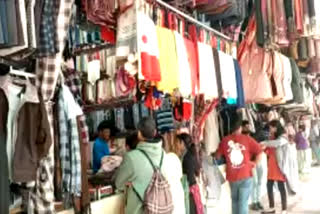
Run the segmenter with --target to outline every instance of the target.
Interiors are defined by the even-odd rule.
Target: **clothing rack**
[[[10,71],[9,73],[13,75],[25,77],[30,78],[36,78],[36,75],[31,73],[28,73],[23,71],[15,70],[11,68],[10,67]]]
[[[214,33],[216,35],[226,40],[231,41],[232,41],[231,38],[216,30],[202,23],[190,16],[184,13],[172,6],[168,4],[161,0],[156,0],[157,3],[167,8],[180,15],[186,19],[209,31]]]

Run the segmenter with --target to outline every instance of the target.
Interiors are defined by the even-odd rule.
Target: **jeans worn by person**
[[[248,178],[246,179],[241,180],[234,182],[230,182],[231,191],[232,203],[232,214],[247,214],[249,213],[248,204],[249,197],[252,190],[252,178]]]
[[[262,182],[264,174],[264,170],[263,165],[262,163],[259,163],[253,171],[253,175],[254,175],[252,180],[253,185],[252,186],[251,199],[253,204],[258,203],[260,203],[261,197]]]
[[[317,165],[318,164],[320,164],[320,149],[319,145],[317,141],[311,141],[310,146],[315,157]]]

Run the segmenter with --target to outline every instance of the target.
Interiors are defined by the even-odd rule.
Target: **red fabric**
[[[299,34],[302,34],[303,32],[303,22],[302,7],[301,0],[295,0],[294,4],[295,14],[296,14],[295,17],[296,28]]]
[[[267,148],[266,151],[265,151],[268,157],[268,180],[281,181],[285,182],[286,181],[285,177],[281,171],[278,165],[276,157],[276,149],[274,148]]]
[[[186,120],[190,120],[192,115],[192,104],[189,102],[183,102],[183,119]]]
[[[199,87],[199,67],[198,56],[197,33],[196,26],[194,25],[190,25],[188,30],[190,37],[191,41],[186,39],[185,42],[186,47],[188,54],[188,59],[189,59],[192,78],[192,95],[196,95],[198,91]]]
[[[189,189],[192,196],[194,200],[196,208],[196,213],[199,214],[204,214],[204,210],[203,205],[201,200],[200,189],[198,185],[196,184],[194,185],[192,185]]]
[[[141,71],[146,81],[161,81],[161,74],[159,60],[156,56],[151,55],[145,52],[141,52]]]
[[[102,26],[101,29],[101,36],[102,40],[104,40],[106,42],[113,44],[115,44],[116,41],[115,36],[115,32],[109,28],[107,27]]]
[[[227,167],[226,169],[227,181],[234,182],[251,177],[252,177],[252,171],[253,165],[251,161],[253,157],[261,153],[262,151],[261,147],[254,139],[249,136],[240,134],[233,134],[223,138],[219,146],[218,151],[218,155],[223,155],[226,159],[226,163]],[[235,161],[232,161],[231,154],[233,158],[241,152],[243,156],[243,159],[239,161],[235,164]],[[232,147],[232,140],[234,143]],[[235,147],[240,149],[234,149]]]
[[[199,76],[198,59],[197,44],[188,39],[185,39],[185,45],[187,50],[188,58],[189,63],[191,72],[192,90],[192,94],[194,97],[197,93],[199,86]]]

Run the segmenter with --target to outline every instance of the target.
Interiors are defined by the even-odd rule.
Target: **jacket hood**
[[[162,147],[162,141],[160,140],[158,140],[154,142],[142,142],[137,145],[137,149],[143,150],[144,151],[149,155],[151,159],[160,159],[163,150]]]

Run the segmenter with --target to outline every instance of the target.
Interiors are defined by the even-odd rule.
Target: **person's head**
[[[243,120],[242,123],[242,133],[247,135],[250,134],[250,125],[249,121],[245,120]]]
[[[154,120],[150,117],[145,117],[141,119],[138,125],[138,138],[141,142],[142,141],[153,139],[156,135],[156,124]]]
[[[135,132],[126,137],[126,145],[128,150],[133,150],[135,149],[137,145],[139,140],[138,139],[138,133]]]
[[[306,130],[306,126],[304,124],[300,124],[302,125],[299,125],[299,131],[301,132],[305,132]]]
[[[111,127],[109,122],[107,121],[103,121],[99,124],[98,129],[98,136],[102,139],[106,141],[109,141],[111,137],[112,133],[111,132]]]
[[[242,118],[240,114],[236,113],[233,118],[231,122],[230,129],[230,133],[235,134],[241,134],[242,132]]]
[[[286,133],[285,128],[284,128],[279,120],[272,120],[269,124],[270,134],[274,136],[276,138],[280,137],[282,135]]]

